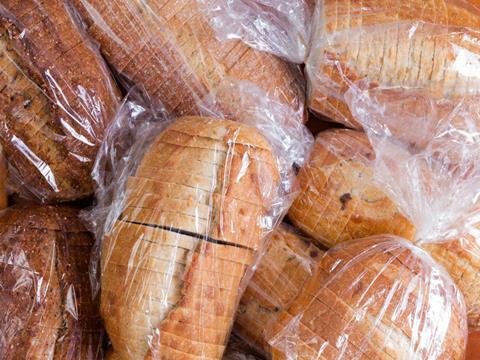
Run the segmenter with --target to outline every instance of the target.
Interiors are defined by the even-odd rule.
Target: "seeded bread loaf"
[[[90,174],[97,150],[107,126],[114,117],[118,100],[118,91],[99,53],[79,30],[75,17],[67,2],[58,0],[5,0],[0,5],[0,135],[0,140],[11,170],[9,175],[22,192],[27,191],[45,201],[58,201],[78,199],[90,194],[94,189]]]
[[[315,30],[312,36],[312,48],[306,65],[309,82],[308,102],[311,109],[336,121],[355,127],[360,127],[358,123],[353,117],[345,101],[344,95],[352,83],[362,81],[364,87],[388,89],[400,87],[422,96],[443,98],[447,101],[456,102],[463,97],[479,96],[480,90],[480,83],[477,76],[480,51],[478,30],[480,30],[480,4],[476,1],[430,1],[414,0],[405,2],[378,0],[363,2],[353,2],[345,0],[320,0],[315,17]]]
[[[93,239],[78,220],[76,210],[64,207],[40,207],[16,206],[4,210],[0,216],[0,298],[2,306],[2,315],[0,319],[0,358],[8,360],[27,359],[102,359],[102,328],[97,304],[93,302],[88,272],[90,255]]]
[[[112,225],[112,229],[104,238],[101,261],[102,275],[101,312],[116,355],[121,359],[221,359],[241,294],[242,280],[263,242],[264,221],[279,183],[279,172],[269,145],[259,132],[236,122],[198,117],[186,117],[177,120],[158,137],[143,156],[134,174],[128,178],[121,215]]]
[[[380,236],[344,243],[330,250],[315,265],[313,274],[292,306],[283,312],[270,340],[273,352],[273,359],[427,359],[463,359],[465,353],[467,330],[465,308],[462,296],[449,277],[425,252],[405,241],[394,237]]]
[[[207,95],[214,94],[215,100],[221,111],[228,118],[240,120],[244,112],[259,107],[259,101],[266,95],[274,101],[283,105],[282,110],[276,111],[270,106],[269,111],[279,112],[281,120],[290,121],[295,117],[302,121],[303,115],[303,92],[304,86],[298,71],[285,62],[274,56],[248,47],[240,41],[219,41],[209,23],[206,13],[202,12],[196,0],[119,0],[115,1],[93,0],[73,0],[86,22],[90,35],[98,42],[105,57],[112,67],[126,78],[128,83],[141,85],[153,99],[159,99],[169,112],[177,116],[186,115],[198,115],[202,112],[198,102],[206,99]],[[238,87],[228,85],[231,82],[236,83],[251,84],[263,91],[264,95],[258,97],[251,93],[251,89],[242,92]]]
[[[414,226],[399,210],[386,193],[373,183],[373,162],[375,154],[369,143],[366,134],[357,131],[344,129],[334,129],[319,133],[317,138],[308,163],[301,169],[298,175],[301,190],[289,211],[288,215],[293,224],[317,241],[328,247],[347,240],[385,233],[401,236],[407,239],[412,239],[415,232]]]
[[[270,334],[282,311],[288,309],[299,295],[312,274],[315,262],[321,259],[323,251],[305,239],[296,234],[285,225],[276,230],[270,238],[268,247],[259,264],[240,302],[235,322],[234,331],[243,339],[260,353],[268,356],[271,351],[268,341]]]

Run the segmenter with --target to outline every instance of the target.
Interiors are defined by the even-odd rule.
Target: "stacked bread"
[[[369,143],[366,134],[357,131],[344,129],[335,129],[322,132],[318,135],[308,163],[301,169],[298,175],[301,191],[289,211],[288,215],[293,224],[314,239],[326,246],[331,247],[344,241],[380,234],[394,234],[411,240],[416,230],[411,223],[399,210],[389,197],[373,181],[373,163],[375,154]]]
[[[302,291],[312,274],[315,262],[322,258],[323,252],[308,240],[299,236],[286,227],[282,225],[274,232],[269,241],[268,247],[259,264],[241,300],[235,322],[235,332],[261,354],[270,354],[271,350],[268,342],[272,330],[279,319],[281,312],[289,308]]]
[[[268,98],[283,105],[280,119],[290,122],[295,115],[301,122],[303,115],[304,86],[298,72],[290,65],[274,56],[251,48],[239,41],[221,41],[217,39],[214,30],[210,27],[208,18],[196,0],[151,0],[147,1],[129,0],[106,1],[102,0],[72,0],[86,21],[89,34],[100,44],[102,52],[111,66],[131,83],[141,85],[153,99],[159,99],[170,114],[178,115],[199,115],[203,109],[198,105],[213,93],[214,101],[226,117],[242,120],[244,112],[251,108],[260,107],[259,102]],[[262,96],[250,98],[252,87],[241,91],[238,86],[253,86],[262,92]],[[265,109],[260,110],[274,111],[273,108]]]
[[[294,303],[280,314],[280,319],[273,331],[274,335],[270,341],[273,351],[273,359],[462,359],[464,355],[467,330],[463,298],[447,274],[426,253],[403,240],[387,235],[344,243],[330,250],[316,263],[313,274]]]
[[[122,359],[164,358],[173,359],[222,358],[241,292],[242,281],[263,242],[267,215],[279,184],[279,172],[269,144],[258,131],[235,122],[201,117],[185,117],[177,120],[160,134],[144,155],[133,175],[128,178],[120,217],[112,224],[112,229],[104,240],[102,252],[101,312],[115,352]]]
[[[2,305],[2,315],[0,319],[0,358],[8,359],[102,359],[102,329],[97,304],[91,300],[91,290],[88,273],[90,253],[94,241],[79,220],[75,209],[64,207],[15,206],[3,211],[0,218],[0,297]]]
[[[370,1],[366,4],[344,0],[322,0],[317,8],[315,19],[315,30],[312,36],[312,48],[306,65],[310,84],[309,105],[312,109],[336,121],[358,128],[360,124],[353,118],[344,96],[353,82],[365,88],[387,89],[386,98],[393,100],[400,94],[393,92],[389,98],[388,89],[399,88],[403,91],[422,96],[456,102],[464,97],[479,96],[480,86],[475,68],[480,55],[480,48],[478,44],[480,24],[480,7],[473,1],[455,1],[427,2],[420,0],[413,0],[406,2],[389,2],[382,0]]]
[[[21,189],[47,201],[59,201],[76,199],[90,194],[94,190],[90,174],[98,147],[102,140],[105,129],[115,114],[118,92],[103,61],[98,53],[78,28],[66,2],[59,0],[40,1],[36,0],[5,0],[0,6],[0,134],[0,140],[11,168],[10,175]]]

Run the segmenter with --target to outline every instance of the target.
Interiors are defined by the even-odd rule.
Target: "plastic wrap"
[[[294,128],[280,126],[271,112],[276,107],[259,108],[244,121],[256,127],[216,117],[198,116],[182,117],[172,120],[133,100],[127,100],[110,129],[94,170],[99,187],[97,192],[98,206],[89,217],[94,222],[99,240],[97,246],[100,258],[100,268],[95,269],[100,280],[101,313],[116,355],[122,358],[222,358],[241,294],[269,234],[284,214],[295,194],[293,165],[304,160],[312,141],[301,123],[293,122]],[[249,92],[238,95],[250,96]]]
[[[392,236],[379,236],[340,244],[326,252],[321,259],[315,264],[313,274],[291,306],[280,314],[280,321],[274,329],[269,342],[273,349],[273,359],[369,359],[373,358],[384,359],[463,359],[465,354],[467,329],[464,301],[462,295],[443,268],[435,263],[425,252],[406,241]]]
[[[28,359],[76,359],[81,360],[102,359],[102,336],[103,332],[97,303],[93,301],[88,270],[90,253],[94,240],[79,221],[77,210],[65,207],[14,206],[0,212],[0,297],[1,305],[0,328],[0,358],[7,360]]]
[[[412,239],[415,233],[415,227],[410,221],[399,209],[397,205],[373,180],[375,153],[369,142],[367,135],[358,131],[345,129],[333,129],[319,133],[307,164],[301,168],[298,175],[301,191],[298,197],[294,201],[288,215],[293,224],[317,241],[326,246],[331,247],[340,242],[385,233],[401,236],[407,239]]]
[[[282,225],[273,232],[267,248],[241,300],[235,321],[234,332],[260,353],[269,359],[271,352],[270,344],[268,344],[270,333],[279,321],[281,312],[287,310],[299,295],[307,282],[312,276],[315,263],[322,258],[323,251],[317,247],[308,239],[301,236],[288,226]]]
[[[259,50],[269,52],[295,63],[304,63],[309,50],[310,32],[313,11],[315,6],[315,0],[219,0],[198,0],[203,9],[208,14],[211,24],[220,39],[238,39]]]
[[[93,193],[93,184],[90,175],[98,147],[102,140],[105,129],[114,116],[118,102],[118,91],[105,64],[97,50],[79,27],[77,16],[67,2],[58,0],[41,1],[37,0],[4,0],[0,5],[0,128],[0,140],[9,164],[9,173],[12,188],[22,194],[36,197],[43,201],[60,201],[77,199]]]
[[[396,94],[387,90],[396,89],[407,95],[441,99],[443,104],[455,104],[465,98],[475,98],[479,92],[479,24],[480,8],[477,1],[446,0],[439,3],[416,0],[405,2],[391,2],[380,0],[366,2],[353,2],[341,0],[323,0],[318,2],[314,16],[310,53],[306,63],[307,76],[309,85],[308,104],[311,109],[348,126],[359,128],[359,123],[352,114],[345,101],[344,95],[352,83],[362,82],[365,89],[377,88],[388,91],[384,94],[394,99]],[[422,125],[411,124],[412,129]]]
[[[272,55],[254,50],[240,41],[220,41],[215,36],[214,30],[210,27],[207,15],[199,7],[196,0],[171,1],[167,0],[144,1],[120,0],[107,2],[103,0],[72,0],[87,24],[87,31],[99,44],[103,55],[114,70],[121,75],[126,86],[136,85],[141,86],[152,99],[159,100],[169,113],[179,116],[201,114],[204,110],[199,107],[199,103],[205,102],[205,98],[213,95],[221,113],[230,118],[237,120],[244,118],[243,107],[239,103],[238,90],[224,84],[249,82],[252,87],[257,87],[263,94],[284,107],[286,113],[277,121],[303,121],[305,117],[304,104],[304,83],[303,76],[298,67],[291,65]],[[250,100],[255,103],[256,97]]]

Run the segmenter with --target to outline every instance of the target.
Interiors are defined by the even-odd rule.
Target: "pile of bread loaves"
[[[201,360],[227,359],[344,360],[356,359],[407,360],[480,360],[480,91],[480,0],[396,1],[299,0],[0,0],[0,360],[42,359]]]

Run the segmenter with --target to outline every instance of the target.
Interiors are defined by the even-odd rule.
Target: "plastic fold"
[[[68,2],[56,0],[49,1],[27,0],[5,0],[0,5],[0,69],[0,138],[9,166],[10,187],[23,196],[37,199],[44,202],[75,200],[94,193],[90,175],[98,147],[102,140],[105,129],[115,115],[119,93],[107,67],[92,42],[86,37],[76,14]]]

